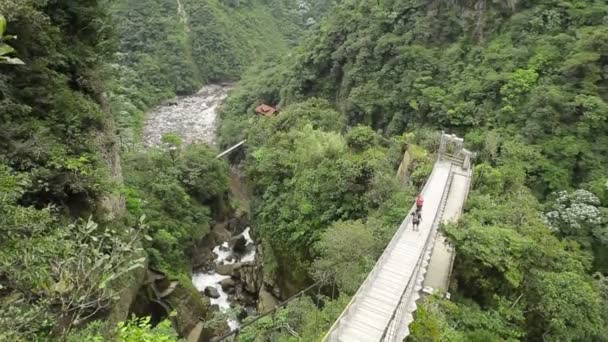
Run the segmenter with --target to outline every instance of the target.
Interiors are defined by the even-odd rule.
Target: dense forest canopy
[[[5,0],[0,3],[0,159],[0,335],[0,341],[61,340],[173,341],[204,320],[206,337],[225,331],[225,317],[215,315],[190,282],[192,247],[210,232],[210,226],[233,210],[230,193],[229,167],[238,168],[251,189],[251,223],[263,256],[263,283],[284,299],[315,282],[324,282],[316,296],[305,297],[246,327],[239,341],[292,340],[294,331],[305,341],[319,341],[347,304],[405,216],[415,194],[431,171],[441,129],[464,137],[469,149],[478,152],[472,188],[461,220],[441,228],[457,250],[449,301],[434,295],[421,300],[408,341],[606,341],[608,334],[608,45],[608,4],[602,0],[378,0],[140,0]],[[230,155],[230,166],[208,146],[183,144],[178,134],[165,135],[159,147],[141,148],[140,135],[146,111],[169,98],[195,93],[209,82],[238,82],[222,107],[219,140],[222,147],[247,139],[244,149]],[[147,318],[127,320],[147,269],[161,270],[178,284],[174,313],[164,321]],[[255,116],[254,108],[262,103],[280,108],[278,117]],[[405,182],[395,175],[406,150],[411,159]]]
[[[114,22],[118,50],[112,63],[108,65],[110,76],[110,95],[114,113],[124,143],[130,145],[137,142],[137,136],[143,120],[143,112],[152,106],[177,95],[195,94],[207,82],[228,82],[237,80],[246,67],[257,61],[282,55],[297,42],[302,31],[306,28],[305,17],[313,14],[299,12],[296,0],[246,1],[208,0],[143,0],[139,1],[117,0],[111,2],[110,11]]]
[[[445,229],[457,252],[452,288],[454,303],[428,298],[412,328],[411,340],[602,340],[605,336],[605,303],[606,241],[608,193],[608,134],[608,25],[608,5],[602,1],[345,1],[283,62],[260,66],[245,77],[224,108],[221,132],[224,143],[260,136],[250,110],[260,102],[279,104],[290,110],[314,98],[327,100],[344,118],[348,127],[362,124],[370,126],[386,138],[413,131],[423,136],[426,128],[447,130],[463,136],[471,149],[479,152],[473,187],[462,221]],[[298,226],[305,232],[294,232],[279,240],[290,241],[271,248],[285,264],[315,262],[323,265],[325,240],[331,236],[330,224]],[[278,198],[302,195],[302,190],[286,190],[285,185],[296,186],[301,182],[288,173],[288,181],[278,188],[265,183],[257,206],[260,229],[282,227],[283,212],[270,206]],[[281,249],[310,234],[320,249],[290,258]],[[267,148],[251,147],[252,180],[265,179],[256,171],[269,169],[258,155],[267,153]],[[288,321],[306,331],[306,317]],[[274,141],[273,147],[284,152],[298,150]],[[344,295],[352,291],[352,284],[342,284],[336,279]],[[277,157],[271,170],[286,170]],[[283,134],[276,129],[272,138],[262,135],[269,143]],[[332,206],[315,197],[317,203],[325,209]],[[268,195],[269,189],[276,189],[281,195]],[[308,270],[311,277],[316,271],[314,266]],[[299,269],[286,272],[300,275]],[[320,173],[331,172],[322,166]],[[281,232],[289,232],[288,225]]]
[[[174,338],[165,324],[149,333],[150,321],[139,321],[116,327],[117,322],[126,318],[146,264],[166,271],[179,280],[184,294],[193,292],[200,302],[198,315],[206,319],[208,309],[199,310],[204,303],[188,279],[191,245],[208,232],[211,220],[227,211],[228,167],[205,146],[179,147],[179,138],[168,136],[164,147],[142,150],[138,145],[143,113],[152,106],[178,94],[194,93],[208,81],[235,81],[245,66],[265,57],[282,53],[295,43],[305,23],[294,2],[288,0],[264,1],[35,1],[9,0],[0,2],[0,219],[0,304],[0,340],[22,341],[68,338],[76,341],[115,337],[121,340]],[[98,318],[108,318],[99,324],[86,324]]]

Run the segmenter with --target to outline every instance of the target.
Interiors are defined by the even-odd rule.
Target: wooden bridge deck
[[[424,199],[424,206],[422,212],[422,221],[418,231],[412,230],[411,215],[408,215],[378,261],[345,310],[325,337],[325,341],[401,341],[409,333],[408,326],[412,319],[412,313],[415,309],[415,302],[418,298],[432,249],[438,225],[446,216],[451,218],[459,213],[466,196],[463,192],[469,185],[470,171],[465,171],[452,160],[438,160],[422,192]]]

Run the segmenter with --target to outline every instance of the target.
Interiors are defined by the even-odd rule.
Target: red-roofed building
[[[265,104],[261,104],[255,108],[255,110],[258,115],[262,115],[267,117],[271,117],[275,115],[277,113],[278,109],[274,107]]]

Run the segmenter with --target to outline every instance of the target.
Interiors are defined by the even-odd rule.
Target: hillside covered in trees
[[[208,147],[194,145],[180,148],[179,138],[168,136],[166,146],[141,150],[138,136],[145,110],[178,94],[194,93],[208,81],[235,81],[247,64],[287,51],[306,26],[294,1],[33,1],[12,0],[0,2],[0,210],[0,341],[140,339],[177,339],[167,321],[153,331],[148,328],[158,322],[139,321],[117,324],[128,319],[148,266],[168,272],[180,283],[177,306],[191,301],[190,307],[179,311],[174,327],[181,336],[188,332],[190,322],[209,318],[209,304],[195,290],[190,279],[190,247],[208,233],[210,222],[227,211],[228,168]]]
[[[378,0],[307,1],[277,0],[5,0],[0,2],[0,331],[0,341],[64,340],[71,341],[177,341],[203,321],[202,341],[226,332],[226,321],[191,284],[192,248],[210,234],[211,226],[234,213],[230,168],[239,170],[250,193],[250,222],[260,249],[260,281],[280,301],[316,282],[324,283],[315,295],[305,296],[242,330],[239,341],[295,340],[319,341],[338,317],[392,237],[431,170],[441,129],[464,137],[469,149],[478,152],[472,188],[461,220],[441,228],[457,250],[449,301],[438,295],[420,301],[408,341],[605,341],[608,337],[608,6],[604,0]],[[141,148],[141,131],[147,110],[177,95],[190,95],[211,81],[237,83],[221,109],[220,148],[247,139],[247,144],[224,162],[210,146],[183,144],[178,134],[165,135],[158,147]],[[153,305],[140,297],[153,291],[145,282],[150,270],[162,271],[174,286],[170,315],[154,315]],[[256,116],[254,110],[261,102],[281,109],[277,117]],[[405,182],[395,175],[406,149],[412,158]],[[154,317],[129,320],[131,314]]]
[[[411,340],[484,340],[603,340],[606,335],[606,247],[608,192],[608,73],[608,5],[602,1],[387,1],[347,1],[338,6],[317,31],[281,63],[262,65],[244,78],[225,106],[221,133],[226,145],[243,137],[272,142],[272,149],[283,157],[267,159],[268,147],[250,147],[250,176],[256,185],[269,170],[266,160],[274,160],[273,170],[285,170],[283,154],[294,152],[282,130],[273,130],[270,138],[253,127],[266,125],[251,117],[252,108],[260,101],[294,109],[316,97],[342,114],[347,126],[365,125],[389,139],[410,131],[433,141],[427,130],[444,130],[464,136],[471,150],[479,152],[472,191],[461,222],[445,229],[457,252],[451,302],[428,297],[413,324]],[[300,197],[304,189],[318,189],[289,173],[276,185],[264,184],[256,194],[258,226],[276,257],[266,263],[302,264],[308,277],[314,277],[317,267],[335,255],[323,254],[334,228],[327,223],[301,222],[292,233],[291,220],[272,203],[288,196]],[[298,308],[286,308],[286,323],[306,331],[318,314],[298,315]],[[345,201],[314,196],[313,208],[330,208]],[[335,318],[336,309],[326,305],[321,318],[327,328]],[[362,275],[371,268],[351,251],[350,265],[358,265]],[[331,170],[316,162],[319,178],[331,177]],[[343,296],[352,293],[353,285],[336,282]],[[332,241],[333,248],[356,242],[343,238]],[[305,278],[299,268],[283,268],[283,272]],[[313,250],[293,255],[296,246],[307,246]],[[313,218],[329,218],[323,213],[316,213]],[[303,209],[294,210],[301,221]],[[332,220],[352,218],[347,214]],[[359,248],[367,244],[362,237]]]
[[[313,14],[312,10],[303,13],[294,0],[249,1],[215,0],[145,0],[139,1],[120,0],[111,2],[110,13],[114,22],[118,52],[115,59],[109,65],[108,73],[113,76],[109,85],[112,109],[125,143],[135,143],[143,121],[143,113],[152,106],[178,95],[194,94],[205,84],[211,82],[229,82],[237,80],[246,67],[258,61],[283,55],[297,42],[301,33],[306,27],[305,18]]]

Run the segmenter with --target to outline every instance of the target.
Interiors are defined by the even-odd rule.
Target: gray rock
[[[272,294],[272,293],[267,290],[265,286],[263,286],[259,293],[259,298],[257,307],[257,311],[262,314],[269,312],[271,310],[279,304],[279,302]]]
[[[237,289],[236,295],[236,299],[240,304],[245,306],[250,305],[256,305],[256,300],[254,296],[248,292],[246,291],[238,291]]]
[[[243,285],[244,289],[251,293],[258,293],[262,286],[262,280],[263,278],[262,269],[253,263],[242,263],[240,268],[238,268],[239,279],[240,279]]]
[[[248,313],[246,309],[245,308],[241,308],[240,312],[238,313],[237,318],[242,321],[243,320],[248,316]]]
[[[219,292],[215,287],[209,286],[204,289],[204,294],[209,297],[215,299],[219,298],[220,296]]]
[[[215,268],[216,272],[221,275],[230,276],[231,276],[239,271],[242,266],[242,264],[240,263],[236,263],[234,264],[216,265]]]
[[[233,289],[236,284],[235,280],[234,280],[231,278],[226,278],[221,281],[220,284],[223,290],[227,292],[229,289]]]
[[[224,223],[220,223],[215,225],[214,225],[211,232],[213,235],[214,240],[216,244],[220,245],[224,242],[228,242],[231,238],[231,234],[226,228]]]

